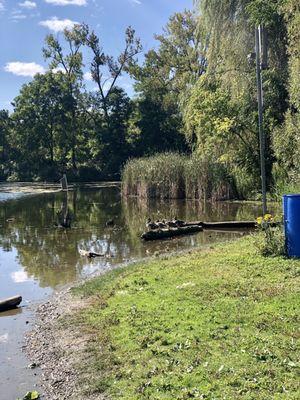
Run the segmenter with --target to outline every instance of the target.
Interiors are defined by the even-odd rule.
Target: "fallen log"
[[[201,226],[205,229],[219,229],[217,228],[226,229],[233,229],[238,228],[236,229],[243,228],[255,228],[257,224],[256,221],[231,221],[211,222],[197,221],[193,221],[191,222],[186,222],[181,226],[185,227],[194,226],[196,225]]]
[[[183,235],[190,234],[202,231],[203,230],[202,226],[198,225],[194,225],[190,226],[184,226],[176,228],[169,228],[163,229],[151,230],[142,234],[141,238],[146,241],[163,239]]]
[[[232,228],[236,229],[237,228],[255,228],[256,226],[257,225],[255,221],[224,221],[220,222],[202,222],[202,225],[204,229],[209,229],[226,228],[224,229]]]
[[[181,226],[183,227],[198,226],[202,226],[203,222],[201,221],[192,221],[188,222],[184,222]]]
[[[149,231],[142,234],[141,238],[145,240],[156,240],[198,232],[205,230],[212,230],[227,231],[229,232],[233,230],[244,229],[253,229],[257,227],[257,221],[229,221],[213,222],[195,221],[190,222],[186,222],[176,228],[166,228],[149,230]],[[276,222],[271,222],[270,225],[272,226],[276,226],[279,224]]]
[[[20,304],[22,300],[22,296],[18,296],[20,295],[12,297],[6,299],[0,300],[0,311],[5,311],[10,309],[15,308]]]

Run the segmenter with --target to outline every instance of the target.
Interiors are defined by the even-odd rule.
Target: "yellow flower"
[[[263,217],[258,217],[256,220],[257,224],[260,225],[261,225],[263,221]]]
[[[264,217],[264,221],[269,222],[273,220],[273,216],[270,214],[265,214]]]

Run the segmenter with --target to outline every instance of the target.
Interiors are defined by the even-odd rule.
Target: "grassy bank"
[[[166,153],[153,156],[130,160],[125,165],[122,176],[122,191],[125,196],[135,195],[144,198],[161,198],[159,199],[174,198],[203,199],[223,200],[232,198],[234,193],[234,186],[223,165],[209,162],[205,162],[195,155],[190,157],[173,153]]]
[[[297,348],[296,341],[299,336],[297,314],[300,261],[277,258],[264,258],[256,254],[253,239],[248,237],[235,242],[180,256],[160,259],[112,272],[104,277],[94,279],[75,290],[75,294],[87,297],[93,304],[67,322],[79,325],[82,333],[89,334],[91,341],[86,356],[87,362],[81,365],[84,374],[89,376],[88,383],[89,391],[102,392],[109,395],[111,399],[211,399],[298,399],[300,395],[297,376]]]

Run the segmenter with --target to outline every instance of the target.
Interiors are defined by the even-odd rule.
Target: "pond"
[[[155,219],[171,219],[175,217],[186,220],[204,220],[209,221],[253,219],[260,214],[260,206],[243,203],[202,203],[195,201],[153,201],[149,203],[135,199],[121,199],[119,187],[109,185],[108,187],[75,189],[68,193],[52,193],[9,199],[0,203],[0,298],[21,294],[23,298],[22,307],[12,312],[0,313],[0,392],[4,399],[14,399],[22,396],[25,392],[34,388],[38,381],[35,370],[27,368],[28,361],[22,353],[21,349],[24,333],[34,324],[33,315],[34,306],[55,291],[80,279],[104,272],[118,265],[164,253],[179,251],[194,247],[199,247],[238,237],[246,232],[206,231],[193,235],[155,242],[141,242],[140,235],[145,229],[145,223],[148,217]],[[72,217],[72,228],[65,230],[55,226],[58,222],[57,213],[68,208]],[[89,259],[80,255],[79,249],[102,253],[104,257]],[[114,226],[105,226],[108,220],[114,220]]]

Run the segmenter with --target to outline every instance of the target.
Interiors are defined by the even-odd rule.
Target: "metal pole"
[[[260,26],[255,29],[255,38],[256,60],[256,66],[257,84],[258,106],[258,120],[259,130],[260,152],[260,158],[261,176],[262,196],[262,200],[263,216],[267,213],[266,188],[266,180],[265,157],[265,138],[263,128],[263,99],[262,76],[261,74],[262,70],[261,57],[261,53],[262,45],[261,47],[262,32]]]

